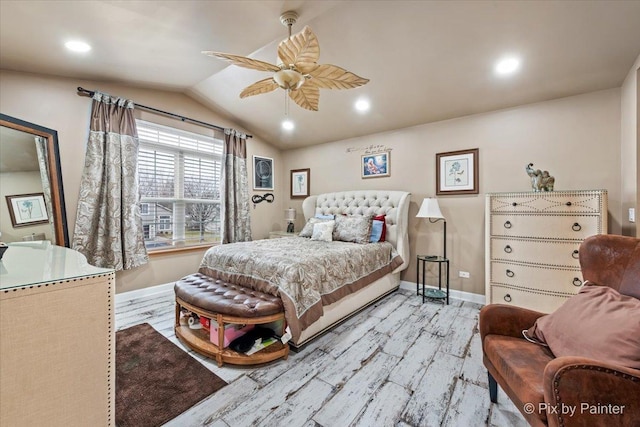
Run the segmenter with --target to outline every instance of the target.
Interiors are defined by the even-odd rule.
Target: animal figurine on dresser
[[[534,192],[549,191],[553,191],[554,189],[555,178],[550,175],[548,171],[542,171],[539,169],[533,169],[533,163],[529,163],[525,168],[528,175],[530,176],[532,188]]]

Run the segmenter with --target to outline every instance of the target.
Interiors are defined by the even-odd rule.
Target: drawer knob
[[[574,223],[572,226],[572,230],[575,231],[580,231],[581,229],[581,225],[578,223]]]
[[[514,207],[518,205],[518,203],[517,202],[513,202],[512,205],[513,207],[514,205]]]
[[[512,271],[508,269],[506,271],[506,275],[509,277],[514,277],[515,273]]]
[[[511,294],[507,294],[503,297],[506,302],[510,302],[512,301],[512,297],[509,295]]]
[[[512,225],[510,221],[506,221],[504,224],[504,228],[510,229],[512,226]]]
[[[572,203],[570,202],[566,202],[566,206],[572,206]]]
[[[579,259],[579,250],[574,250],[572,253],[572,257],[575,259]]]
[[[507,253],[512,253],[512,249],[510,245],[506,245],[508,246],[505,246],[504,251]]]
[[[577,287],[583,286],[582,285],[582,281],[577,277],[576,276],[573,280],[572,284]]]

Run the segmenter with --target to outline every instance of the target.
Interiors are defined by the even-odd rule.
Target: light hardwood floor
[[[490,404],[486,371],[483,366],[478,321],[479,305],[452,299],[448,307],[436,302],[422,303],[422,298],[407,290],[400,290],[355,316],[318,339],[299,353],[291,352],[289,358],[256,368],[240,368],[225,364],[221,369],[212,361],[189,350],[178,341],[173,333],[174,311],[174,296],[172,291],[132,300],[117,302],[116,307],[116,328],[120,329],[147,322],[230,384],[165,425],[173,427],[196,426],[233,427],[250,426],[310,427],[377,426],[526,426],[524,419],[506,396],[499,390],[498,404]]]

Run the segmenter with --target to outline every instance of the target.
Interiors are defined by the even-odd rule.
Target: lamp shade
[[[445,219],[440,210],[438,202],[436,198],[425,198],[423,201],[419,211],[416,217],[423,218],[432,218]]]
[[[285,220],[290,221],[295,221],[296,217],[296,210],[291,208],[287,209],[285,209]]]

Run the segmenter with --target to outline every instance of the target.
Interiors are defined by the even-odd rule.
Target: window
[[[167,215],[160,215],[159,218],[159,230],[162,231],[172,230],[171,223],[171,216]]]
[[[143,121],[136,120],[140,144],[138,159],[139,190],[141,195],[141,212],[146,246],[148,250],[174,248],[205,244],[220,243],[220,183],[222,148],[222,140]]]

